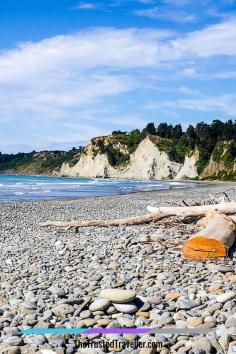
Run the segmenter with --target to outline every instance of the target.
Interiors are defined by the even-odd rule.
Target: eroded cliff
[[[68,162],[64,162],[61,168],[60,174],[63,176],[78,177],[91,177],[135,179],[156,179],[154,180],[167,179],[196,178],[197,174],[196,164],[197,160],[197,156],[194,152],[191,156],[186,156],[184,163],[182,163],[171,161],[168,155],[165,151],[161,151],[155,144],[155,141],[148,136],[143,140],[140,143],[137,148],[129,157],[126,161],[118,165],[112,165],[108,154],[96,149],[94,142],[89,144],[85,149],[78,162],[74,166],[70,167]],[[115,145],[115,148],[120,150],[123,154],[128,154],[127,149],[121,145],[119,146]],[[106,138],[103,138],[103,143],[105,147],[108,143]]]

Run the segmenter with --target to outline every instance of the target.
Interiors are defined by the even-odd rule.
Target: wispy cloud
[[[78,3],[72,7],[72,9],[77,10],[92,10],[100,7],[100,3],[96,2],[80,2]]]
[[[224,114],[236,117],[236,94],[226,94],[218,96],[210,97],[202,97],[200,96],[195,98],[187,99],[183,99],[175,100],[171,102],[162,102],[161,106],[171,108],[169,107],[182,108],[189,110],[196,110],[206,112],[216,112],[219,114]]]
[[[204,19],[209,18],[223,19],[232,14],[232,1],[227,1],[221,0],[214,2],[210,0],[200,0],[196,2],[195,0],[154,0],[150,2],[144,0],[143,4],[150,5],[150,6],[142,8],[136,9],[134,12],[135,15],[147,17],[158,20],[164,21],[186,23],[196,22],[198,21],[202,22]],[[224,10],[222,10],[222,5],[224,5]],[[227,11],[230,10],[230,13]]]
[[[189,13],[186,11],[182,10],[177,12],[173,9],[163,9],[159,7],[151,7],[153,8],[135,10],[134,13],[135,14],[139,16],[142,16],[160,20],[178,22],[187,22],[185,23],[197,21],[195,20],[197,19],[196,15]]]

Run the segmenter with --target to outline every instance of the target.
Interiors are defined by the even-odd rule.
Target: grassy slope
[[[51,174],[55,170],[60,168],[63,162],[68,161],[71,163],[75,163],[79,160],[79,155],[78,150],[74,151],[72,150],[67,152],[61,151],[48,152],[48,151],[37,153],[33,152],[29,153],[9,154],[0,155],[0,171],[4,171],[11,172],[27,174]]]

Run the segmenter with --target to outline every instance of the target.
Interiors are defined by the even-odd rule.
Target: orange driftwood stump
[[[235,240],[235,236],[236,224],[230,217],[220,213],[213,211],[214,212],[209,212],[204,220],[205,226],[203,230],[199,232],[191,238],[184,244],[182,252],[184,256],[190,259],[201,259],[223,257],[227,256],[230,248],[234,244]]]

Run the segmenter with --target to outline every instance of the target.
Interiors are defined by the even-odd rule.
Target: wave
[[[144,191],[178,189],[189,187],[196,184],[190,182],[188,183],[165,181],[130,180],[93,178],[89,179],[83,178],[79,179],[51,177],[21,176],[1,176],[0,174],[0,200],[15,201],[61,199],[71,197],[69,198],[89,197],[113,195],[124,194],[128,194],[133,192]]]

